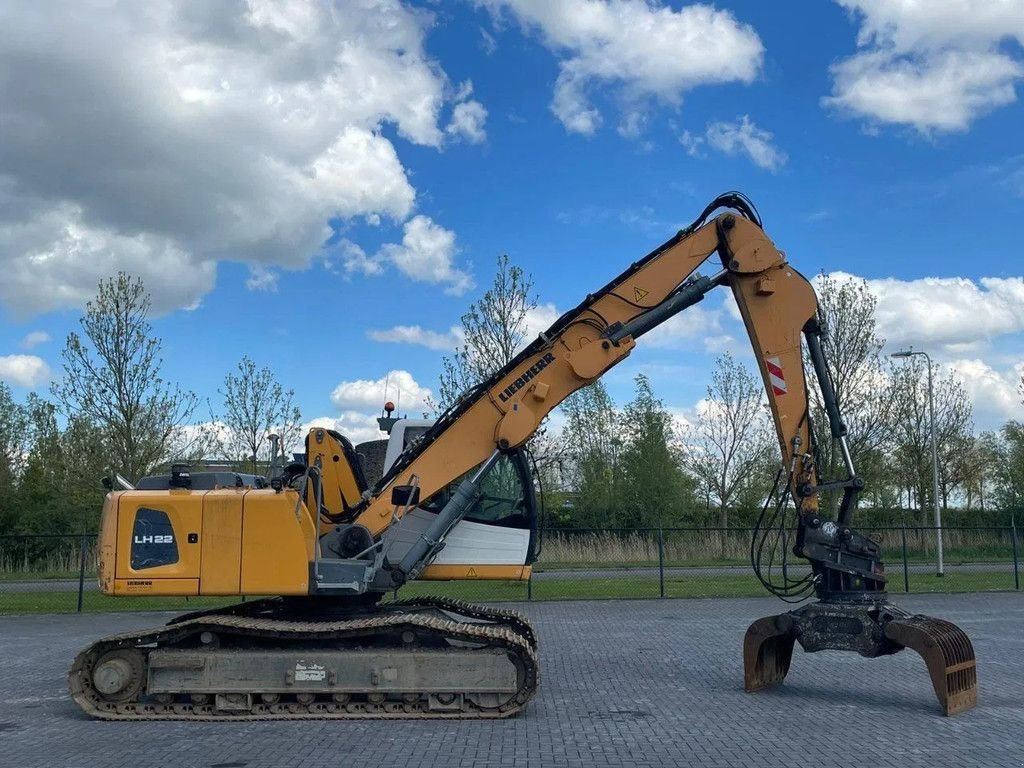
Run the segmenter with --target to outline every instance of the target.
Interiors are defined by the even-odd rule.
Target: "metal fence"
[[[525,601],[529,600],[760,596],[766,594],[749,566],[750,528],[702,528],[548,530],[543,533],[541,556],[528,582],[461,581],[457,582],[415,582],[404,587],[399,595],[445,594],[471,600]],[[209,607],[234,601],[226,598],[110,598],[99,593],[96,581],[96,534],[66,535],[0,535],[0,613],[160,609],[175,610]],[[900,526],[860,529],[880,540],[887,567],[889,592],[959,592],[1021,590],[1021,534],[1013,527],[943,527],[944,574],[937,574],[936,528]],[[805,561],[790,557],[790,574],[806,573]]]

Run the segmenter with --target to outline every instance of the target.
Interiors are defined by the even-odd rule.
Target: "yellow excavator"
[[[802,608],[753,622],[744,640],[745,686],[751,692],[783,681],[797,641],[807,651],[839,648],[872,657],[912,648],[924,657],[943,712],[954,715],[976,703],[975,655],[966,633],[946,621],[911,615],[888,602],[879,544],[851,527],[860,488],[825,358],[814,290],[765,234],[753,205],[737,192],[713,200],[695,221],[562,316],[503,368],[471,390],[436,421],[400,444],[374,483],[367,480],[359,453],[342,435],[324,428],[309,431],[304,461],[285,466],[262,489],[247,482],[221,483],[180,466],[133,489],[109,492],[102,512],[99,582],[109,595],[268,596],[177,617],[165,626],[103,638],[79,653],[69,675],[70,694],[86,713],[103,719],[435,718],[506,717],[520,711],[534,694],[539,678],[534,629],[516,612],[440,598],[382,600],[412,579],[528,579],[538,550],[537,512],[527,441],[550,410],[626,358],[643,335],[722,286],[735,297],[764,381],[783,462],[751,544],[751,563],[766,589],[784,599],[819,598]],[[819,386],[832,437],[840,446],[846,477],[828,480],[820,477],[801,344]],[[835,515],[818,508],[824,491],[842,495]],[[790,552],[810,562],[809,571],[785,567]],[[710,277],[696,271],[714,256],[721,262]]]

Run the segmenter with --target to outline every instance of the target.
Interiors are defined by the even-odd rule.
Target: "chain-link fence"
[[[528,582],[463,581],[455,582],[414,582],[401,589],[400,596],[443,594],[471,600],[525,601],[530,600],[764,596],[765,592],[748,563],[752,530],[744,528],[701,528],[548,530],[543,533],[541,556]],[[96,534],[68,536],[40,535],[0,536],[0,613],[198,609],[233,602],[232,598],[113,598],[100,594],[96,581]],[[1021,589],[1021,534],[1013,527],[959,527],[942,529],[943,570],[938,569],[938,533],[937,528],[900,526],[862,530],[881,542],[891,592],[965,592]],[[808,571],[806,562],[791,555],[787,568],[795,578]]]

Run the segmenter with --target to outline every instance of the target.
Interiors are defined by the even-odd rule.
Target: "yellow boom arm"
[[[416,482],[424,499],[483,462],[496,451],[518,447],[534,434],[543,418],[569,395],[592,382],[630,354],[639,336],[688,306],[699,302],[707,291],[720,284],[731,288],[751,340],[766,388],[784,462],[790,468],[791,489],[815,487],[813,462],[802,460],[811,446],[807,388],[801,357],[801,331],[816,319],[817,301],[809,282],[786,262],[785,257],[761,229],[753,211],[740,195],[718,197],[699,219],[561,317],[502,370],[463,396],[423,437],[422,442],[402,455],[358,509],[354,520],[376,536],[391,524],[394,507],[387,489]],[[697,269],[715,254],[721,259],[721,271],[712,278],[694,276]],[[725,205],[738,209],[708,220],[710,213]],[[803,500],[803,512],[816,510],[816,498]]]

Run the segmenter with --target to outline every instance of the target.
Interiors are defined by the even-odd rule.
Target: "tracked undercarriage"
[[[344,609],[325,617],[320,605],[314,618],[276,598],[182,616],[163,627],[106,637],[81,652],[72,666],[68,680],[73,699],[92,717],[114,720],[215,720],[373,718],[500,718],[516,714],[530,700],[539,680],[533,628],[517,613],[437,597],[388,603],[365,609]]]

